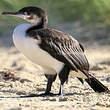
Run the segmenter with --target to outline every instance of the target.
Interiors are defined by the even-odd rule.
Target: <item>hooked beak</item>
[[[25,19],[31,16],[20,14],[22,13],[16,12],[2,12],[2,15],[6,15],[19,17],[23,19]]]

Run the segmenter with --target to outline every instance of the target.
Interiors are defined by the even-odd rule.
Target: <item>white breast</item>
[[[23,54],[33,62],[36,64],[37,64],[43,67],[45,73],[50,74],[55,74],[56,72],[59,73],[63,67],[64,65],[63,63],[58,61],[58,60],[55,59],[51,56],[45,51],[44,51],[38,47],[40,46],[36,45],[38,44],[38,41],[28,37],[26,37],[25,33],[27,29],[32,25],[30,24],[22,24],[18,26],[17,26],[14,31],[13,34],[13,40],[15,45],[17,49],[23,53]]]

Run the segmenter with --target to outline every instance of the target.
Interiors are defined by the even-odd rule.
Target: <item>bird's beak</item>
[[[6,15],[19,17],[23,19],[25,19],[31,16],[20,14],[22,13],[16,12],[2,12],[2,15]]]
[[[5,15],[16,16],[18,15],[18,12],[2,12],[2,15]]]

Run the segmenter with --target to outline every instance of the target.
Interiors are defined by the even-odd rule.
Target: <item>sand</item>
[[[7,37],[1,37],[0,40],[0,110],[110,110],[110,94],[108,93],[96,93],[90,88],[86,82],[85,82],[83,86],[77,79],[70,76],[69,75],[69,79],[68,84],[64,84],[64,95],[62,96],[50,96],[40,97],[39,94],[44,93],[46,85],[46,79],[42,73],[38,66],[35,65],[26,58],[19,52],[16,49],[12,44],[11,40],[6,38]],[[110,59],[110,46],[98,46],[92,47],[91,45],[91,48],[87,49],[85,52],[89,61],[91,65],[91,72],[93,72],[97,79],[98,79],[105,85],[110,89]],[[52,88],[52,92],[57,94],[59,89],[59,80],[57,77],[57,79],[54,83]],[[6,72],[4,71],[8,71],[15,75],[8,79],[3,78],[5,77],[3,72]],[[34,97],[30,96],[31,94],[35,94]],[[4,69],[7,68],[8,70]]]

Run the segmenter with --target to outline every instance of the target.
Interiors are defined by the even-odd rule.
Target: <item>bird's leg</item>
[[[65,84],[61,82],[60,85],[60,87],[58,95],[63,95],[63,84]]]
[[[57,75],[58,74],[52,75],[45,74],[46,77],[48,81],[47,80],[47,85],[44,95],[51,95],[53,93],[50,93],[52,85],[52,84],[55,80]]]
[[[63,95],[63,88],[64,84],[68,79],[68,75],[64,78],[60,79],[60,87],[58,95]]]
[[[60,81],[60,85],[59,94],[57,95],[63,95],[63,87],[64,83],[68,80],[69,71],[70,71],[69,67],[65,65],[64,67],[59,74]]]

